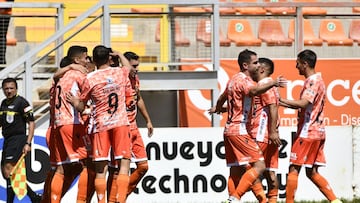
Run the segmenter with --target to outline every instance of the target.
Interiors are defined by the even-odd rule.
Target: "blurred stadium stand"
[[[99,44],[105,44],[119,51],[133,51],[139,54],[141,62],[140,71],[178,71],[183,59],[192,58],[195,64],[211,65],[216,68],[219,58],[236,58],[240,49],[249,47],[259,54],[272,58],[294,58],[296,52],[305,46],[309,46],[325,58],[350,58],[358,57],[359,39],[359,28],[357,8],[360,8],[360,2],[355,0],[345,3],[340,0],[331,1],[315,0],[219,0],[218,9],[219,16],[215,16],[212,1],[199,1],[203,3],[177,1],[176,5],[171,1],[166,1],[138,3],[128,0],[110,5],[104,16],[101,7],[96,9],[77,24],[65,31],[67,27],[77,20],[100,2],[96,0],[52,0],[23,0],[14,2],[13,12],[7,42],[8,46],[7,57],[8,64],[1,64],[3,69],[0,74],[3,78],[9,74],[22,78],[29,77],[24,74],[24,58],[28,57],[31,62],[33,82],[34,87],[45,85],[39,89],[33,88],[31,95],[35,104],[47,100],[46,89],[49,85],[48,80],[66,51],[71,45],[80,44],[88,47],[91,55],[92,48]],[[39,49],[46,41],[64,31],[61,36]],[[304,18],[303,27],[295,28],[299,20]],[[34,56],[27,56],[31,52],[39,47]],[[296,13],[296,8],[303,9],[301,13]],[[335,33],[342,34],[334,37],[330,37]],[[219,54],[217,59],[213,58],[215,53]],[[45,6],[35,7],[42,2]],[[218,44],[214,44],[214,40],[218,40]],[[55,7],[56,3],[62,7]],[[214,33],[214,25],[217,29]]]

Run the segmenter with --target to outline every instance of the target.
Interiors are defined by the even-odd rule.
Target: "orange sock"
[[[312,175],[311,179],[312,181],[319,189],[325,196],[329,201],[333,201],[333,200],[337,199],[332,189],[325,178],[318,173],[317,173],[313,175]]]
[[[286,188],[286,203],[294,203],[295,193],[297,189],[298,181],[298,173],[296,172],[289,172],[287,179]]]
[[[229,196],[234,195],[232,194],[236,193],[236,188],[238,185],[241,177],[239,176],[229,176],[228,179],[228,190]]]
[[[109,198],[109,202],[117,202],[117,176],[112,176],[111,185],[108,185],[109,195],[108,200]]]
[[[274,189],[269,189],[269,190],[267,194],[268,199],[268,203],[276,203],[277,201],[278,193],[278,189],[276,188],[272,188]]]
[[[236,189],[236,192],[233,196],[239,199],[243,196],[248,189],[252,186],[254,182],[259,176],[258,172],[253,168],[247,170],[244,174],[240,180],[240,181]]]
[[[63,174],[57,173],[55,171],[55,173],[52,180],[51,185],[51,202],[54,203],[60,203],[62,191],[63,188],[64,176]]]
[[[118,197],[117,202],[124,203],[126,199],[127,195],[126,196],[129,185],[129,176],[125,174],[119,174],[117,178],[117,189]]]
[[[87,194],[88,179],[88,175],[87,168],[84,168],[80,174],[78,182],[78,187],[77,202],[86,202]]]
[[[251,189],[253,193],[259,202],[260,203],[266,203],[267,201],[265,193],[262,185],[260,181],[258,182],[257,182],[251,186]]]
[[[131,194],[135,189],[137,185],[141,179],[146,173],[148,169],[148,163],[146,162],[142,162],[144,163],[139,163],[137,164],[137,168],[131,173],[129,181],[129,186],[128,190],[127,195]]]
[[[105,203],[106,201],[106,182],[105,178],[95,178],[95,188],[97,195],[98,203]]]

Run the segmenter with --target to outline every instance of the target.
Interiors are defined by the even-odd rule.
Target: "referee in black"
[[[7,78],[2,81],[2,87],[4,94],[7,97],[1,102],[0,111],[0,125],[2,128],[2,134],[4,138],[4,142],[2,151],[1,168],[2,174],[7,183],[7,203],[13,203],[15,195],[10,182],[10,173],[23,153],[26,154],[31,151],[31,145],[34,134],[35,124],[32,108],[28,101],[23,97],[18,95],[17,90],[17,81],[13,78]],[[33,203],[40,203],[42,196],[36,193],[27,185],[28,195]],[[26,125],[29,124],[28,137],[26,134]]]

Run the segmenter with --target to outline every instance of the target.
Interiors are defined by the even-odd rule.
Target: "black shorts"
[[[27,139],[27,136],[23,135],[18,135],[14,136],[5,137],[3,147],[1,164],[2,166],[6,163],[16,163],[19,159],[21,157],[23,148],[26,143]]]

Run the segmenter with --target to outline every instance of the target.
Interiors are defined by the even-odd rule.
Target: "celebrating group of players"
[[[43,198],[43,202],[59,202],[69,188],[75,177],[79,176],[77,202],[89,202],[95,192],[99,203],[108,202],[125,202],[129,194],[135,189],[137,184],[147,171],[148,167],[146,152],[141,136],[136,123],[137,108],[141,112],[146,122],[149,136],[153,134],[153,127],[139,90],[139,80],[137,74],[139,62],[139,56],[132,52],[120,53],[99,44],[93,49],[92,60],[88,55],[87,47],[80,46],[73,46],[69,48],[67,56],[62,59],[59,70],[53,76],[54,81],[50,90],[50,111],[51,115],[50,124],[47,134],[47,140],[50,153],[50,160],[52,168],[45,182]],[[135,161],[137,167],[129,177],[130,161]]]

